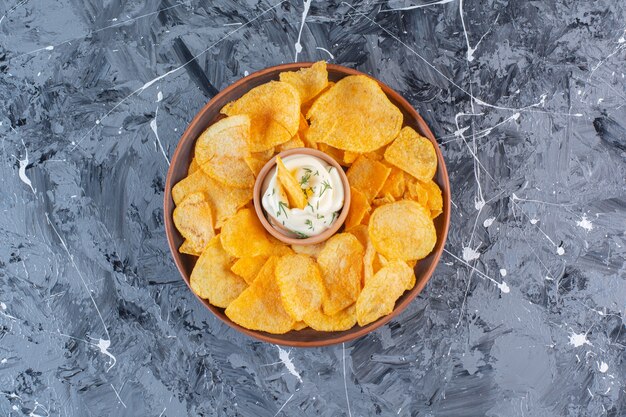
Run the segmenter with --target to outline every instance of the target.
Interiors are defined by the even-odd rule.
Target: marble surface
[[[354,2],[242,0],[139,0],[3,0],[0,4],[0,328],[0,415],[7,416],[388,416],[626,416],[626,234],[626,4],[622,1],[395,0]],[[442,262],[423,292],[397,320],[368,336],[345,345],[311,350],[286,349],[245,338],[216,320],[190,293],[175,269],[166,244],[162,216],[164,178],[178,138],[192,117],[216,91],[249,73],[278,63],[321,59],[353,67],[379,78],[403,94],[422,114],[438,138],[450,172],[453,194],[451,229]]]

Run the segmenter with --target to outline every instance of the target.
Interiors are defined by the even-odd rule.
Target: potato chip
[[[286,311],[281,300],[279,287],[275,275],[275,269],[278,258],[272,255],[267,261],[251,285],[245,290],[226,308],[225,313],[232,321],[246,328],[276,334],[282,334],[291,330],[296,322]]]
[[[234,300],[246,289],[247,285],[245,281],[230,271],[231,264],[234,259],[224,251],[221,245],[219,236],[215,236],[208,244],[193,269],[190,279],[190,285],[192,290],[200,297],[206,299],[212,304],[216,306],[225,308]]]
[[[363,270],[363,261],[364,249],[355,236],[348,233],[339,233],[328,239],[317,260],[321,270],[325,286],[328,290],[327,296],[324,300],[322,305],[324,314],[333,315],[355,302],[361,289]]]
[[[201,167],[210,163],[213,158],[220,156],[227,156],[239,158],[248,153],[248,141],[249,141],[251,121],[248,115],[243,114],[224,118],[216,122],[207,128],[198,138],[195,145],[195,157],[198,163]]]
[[[378,207],[373,212],[369,224],[369,235],[377,252],[389,259],[412,260],[421,259],[428,255],[434,247],[437,237],[435,228],[429,211],[418,203],[410,200],[403,200]]]
[[[385,183],[392,169],[379,162],[375,161],[361,155],[351,166],[346,173],[351,186],[361,191],[366,197],[368,202],[371,202],[377,195]]]
[[[305,147],[305,143],[302,140],[298,132],[293,138],[288,141],[276,146],[276,150],[277,152],[281,152],[292,149],[301,148]]]
[[[257,276],[259,272],[267,260],[267,257],[263,256],[255,256],[253,257],[244,257],[237,260],[231,267],[231,271],[245,280],[247,284],[251,284]]]
[[[247,114],[251,120],[250,138],[248,148],[250,152],[257,152],[266,150],[291,139],[298,132],[300,113],[300,99],[298,91],[291,85],[283,82],[271,81],[254,88],[237,100],[226,105],[221,112],[229,116]]]
[[[232,217],[227,220],[224,224],[220,235],[224,249],[233,256],[238,258],[260,256],[269,256],[273,254],[275,245],[269,240],[267,234],[254,211],[250,209],[241,209]]]
[[[376,208],[377,207],[387,204],[392,203],[396,201],[394,197],[390,194],[387,194],[382,197],[375,198],[372,203],[372,207]]]
[[[191,255],[195,256],[199,256],[203,253],[202,252],[195,249],[192,243],[185,239],[179,248],[179,252],[182,253]]]
[[[271,159],[274,153],[274,147],[266,151],[252,153],[243,157],[244,161],[252,172],[255,178],[268,161]]]
[[[434,181],[430,180],[422,184],[425,189],[426,189],[428,196],[427,208],[431,211],[431,218],[435,218],[442,213],[443,205],[442,192],[438,185]]]
[[[368,213],[371,208],[364,193],[354,187],[350,187],[350,193],[351,198],[349,210],[345,222],[345,229],[349,231],[356,226],[360,224],[362,220],[366,213]]]
[[[210,176],[225,185],[237,188],[253,188],[255,180],[254,174],[246,162],[244,158],[239,158],[224,156],[219,156],[214,158],[208,164],[201,165],[201,169]]]
[[[285,309],[292,318],[297,321],[301,321],[307,313],[320,307],[326,291],[321,276],[320,269],[315,261],[307,255],[295,254],[281,257],[277,262],[275,273],[283,305]]]
[[[421,136],[412,128],[407,126],[403,128],[398,136],[387,148],[384,155],[385,160],[408,173],[419,180],[426,181],[430,180],[436,172],[437,166],[437,156],[432,143],[428,139]]]
[[[199,169],[200,169],[200,167],[198,163],[196,158],[194,157],[191,162],[188,169],[188,175],[190,175]]]
[[[302,321],[298,321],[292,326],[292,330],[298,331],[306,328],[309,327],[306,322]]]
[[[361,219],[361,224],[366,225],[370,224],[369,223],[369,220],[371,216],[371,211],[368,211],[363,217],[362,221]]]
[[[306,245],[299,245],[295,244],[291,245],[291,247],[295,253],[308,255],[316,259],[324,246],[324,243],[318,243],[320,244]]]
[[[365,225],[360,224],[350,229],[348,232],[349,233],[355,236],[359,242],[364,247],[362,248],[366,248],[369,240],[368,231],[368,227]]]
[[[239,208],[245,206],[248,202],[252,200],[252,189],[245,189],[230,187],[222,184],[210,177],[202,170],[198,170],[177,183],[172,190],[172,195],[174,202],[178,205],[189,194],[200,191],[205,193],[213,210],[214,228],[220,229],[224,221],[235,214]]]
[[[188,247],[196,253],[202,253],[203,250],[215,234],[213,226],[212,209],[204,192],[197,192],[188,195],[173,211],[173,220],[178,230],[185,239],[186,245],[185,249]]]
[[[305,317],[305,323],[315,330],[320,331],[343,331],[348,330],[356,324],[356,308],[354,303],[352,305],[340,311],[333,315],[325,315],[321,309],[317,309],[308,313]]]
[[[303,115],[306,115],[311,107],[319,97],[327,91],[333,86],[335,85],[335,83],[330,81],[329,81],[324,89],[317,94],[317,95],[306,102],[303,102],[301,106],[301,111]]]
[[[290,208],[304,209],[307,204],[307,198],[300,185],[300,183],[284,164],[281,158],[277,155],[276,159],[277,169],[277,179],[288,198]]]
[[[279,74],[280,81],[288,83],[292,85],[298,90],[302,104],[317,96],[328,84],[328,75],[325,61],[318,61],[308,68],[302,68],[295,72],[283,72]]]
[[[344,155],[343,162],[348,165],[352,164],[361,154],[356,152],[346,151],[345,150]]]
[[[356,303],[356,312],[358,324],[362,326],[366,325],[374,321],[383,316],[390,314],[393,310],[397,299],[403,294],[413,275],[413,271],[405,262],[399,261],[392,261],[381,269],[373,276],[371,280],[367,281]]]
[[[405,176],[404,171],[392,166],[390,173],[381,189],[378,194],[378,197],[385,197],[386,194],[391,195],[395,199],[401,199],[404,193],[405,189]]]
[[[307,119],[312,123],[307,135],[313,142],[322,142],[339,149],[361,153],[373,151],[392,141],[398,134],[402,125],[403,117],[399,109],[389,100],[376,81],[364,75],[354,75],[343,78],[318,98],[306,114]]]
[[[406,290],[411,290],[415,286],[416,282],[415,272],[414,269],[417,262],[416,260],[411,260],[413,261],[408,261],[406,262],[409,267],[413,270],[413,274],[406,287]]]
[[[376,251],[368,235],[368,240],[365,249],[365,253],[363,259],[364,272],[363,275],[363,285],[365,285],[380,269],[383,265],[383,258]]]
[[[417,202],[423,206],[427,208],[428,202],[428,190],[424,186],[422,182],[407,174],[406,176],[405,187],[404,199],[409,199]]]

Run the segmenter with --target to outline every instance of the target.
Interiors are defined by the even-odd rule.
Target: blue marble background
[[[623,1],[405,0],[347,2],[244,0],[4,0],[0,1],[0,414],[4,416],[389,416],[626,416],[626,81],[626,5]],[[193,296],[180,278],[168,252],[162,220],[163,185],[169,162],[183,128],[213,94],[246,74],[278,63],[324,59],[372,74],[402,93],[422,113],[440,142],[451,176],[453,205],[450,235],[442,261],[426,289],[399,318],[371,335],[344,345],[319,349],[287,349],[246,338],[217,321]]]

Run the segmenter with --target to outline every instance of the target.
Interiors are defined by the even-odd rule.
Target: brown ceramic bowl
[[[351,199],[350,192],[350,188],[347,177],[342,167],[333,158],[321,151],[309,148],[296,148],[281,152],[268,161],[260,171],[256,179],[253,191],[253,198],[255,210],[259,218],[261,223],[270,234],[286,244],[307,245],[313,245],[327,240],[339,230],[345,221],[349,211]],[[287,231],[280,225],[272,225],[265,215],[261,202],[261,195],[263,192],[263,184],[268,174],[272,172],[276,165],[276,156],[283,158],[289,156],[298,154],[304,154],[313,156],[323,160],[337,170],[341,179],[344,191],[344,203],[339,215],[330,228],[317,235],[306,238],[302,238],[292,237],[286,234]]]
[[[431,254],[417,263],[415,268],[416,284],[413,289],[404,293],[398,300],[393,313],[363,327],[356,326],[349,330],[340,332],[318,332],[309,328],[299,331],[294,331],[281,335],[277,335],[246,329],[233,322],[224,314],[224,310],[210,304],[207,300],[199,299],[209,310],[225,323],[237,330],[259,340],[282,345],[301,347],[314,347],[331,345],[352,340],[365,335],[388,322],[401,313],[422,290],[435,270],[444,248],[448,230],[450,214],[450,189],[448,175],[444,161],[433,134],[418,113],[403,97],[386,85],[378,81],[381,87],[388,97],[404,114],[404,125],[410,126],[433,143],[438,157],[438,168],[434,180],[442,190],[443,204],[443,213],[435,219],[437,242]],[[278,80],[279,73],[283,71],[294,71],[304,67],[310,67],[312,63],[299,62],[274,66],[257,72],[237,81],[219,93],[205,105],[193,119],[183,134],[173,155],[165,184],[164,207],[165,229],[170,249],[176,265],[184,281],[189,285],[189,279],[197,258],[177,252],[183,240],[173,223],[174,203],[171,194],[172,187],[186,176],[189,165],[193,157],[195,141],[204,130],[220,118],[220,109],[227,103],[240,97],[252,88],[272,80]],[[363,75],[360,71],[328,63],[327,67],[330,81],[336,81],[348,75]]]

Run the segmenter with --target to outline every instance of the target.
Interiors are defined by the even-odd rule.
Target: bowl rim
[[[295,148],[280,152],[272,157],[262,168],[257,176],[253,190],[253,202],[255,210],[260,222],[268,232],[277,239],[289,245],[314,245],[328,240],[333,234],[339,230],[346,220],[349,210],[351,202],[351,198],[349,182],[346,174],[342,166],[329,155],[316,149],[308,148]],[[332,166],[338,170],[342,185],[344,189],[344,202],[339,215],[331,227],[320,233],[306,238],[295,238],[285,235],[279,230],[272,226],[265,216],[261,201],[261,195],[264,181],[271,170],[276,164],[277,157],[285,158],[294,155],[301,155],[303,154],[316,157]]]
[[[312,66],[315,62],[294,62],[267,67],[237,80],[209,100],[196,114],[181,135],[171,159],[165,182],[164,197],[164,226],[170,252],[179,273],[193,295],[222,322],[234,329],[257,340],[283,346],[300,347],[323,347],[347,342],[364,336],[384,325],[402,313],[421,292],[432,276],[442,255],[448,235],[450,216],[450,183],[444,159],[435,137],[424,120],[408,101],[385,83],[363,72],[337,64],[327,64],[327,71],[340,73],[343,77],[351,75],[364,75],[376,81],[388,97],[397,103],[403,112],[409,115],[421,134],[430,140],[435,149],[438,161],[438,172],[442,181],[441,188],[443,200],[443,210],[442,238],[438,239],[434,251],[428,256],[433,256],[432,262],[406,297],[396,305],[391,313],[353,331],[354,327],[348,330],[339,332],[318,332],[328,336],[314,340],[287,340],[279,337],[283,336],[245,328],[233,322],[220,312],[224,309],[213,306],[193,292],[182,261],[182,257],[174,242],[174,227],[172,215],[174,204],[172,195],[174,168],[179,160],[184,141],[197,141],[197,137],[190,137],[194,126],[202,122],[205,113],[220,100],[241,88],[241,96],[247,91],[247,83],[257,78],[275,74],[276,76],[283,71],[294,71]]]

